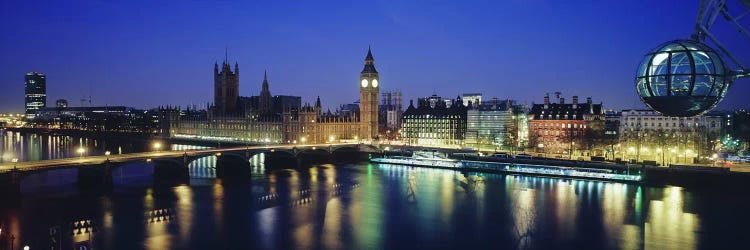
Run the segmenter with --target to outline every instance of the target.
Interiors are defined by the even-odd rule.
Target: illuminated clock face
[[[372,81],[372,87],[378,87],[379,82],[377,81],[379,80],[375,79]]]
[[[363,87],[367,87],[368,85],[368,81],[367,79],[363,79],[361,82],[361,86]]]

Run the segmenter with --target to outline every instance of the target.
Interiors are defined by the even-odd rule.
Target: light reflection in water
[[[661,199],[654,199],[649,202],[649,206],[648,217],[645,223],[646,244],[646,248],[653,249],[696,249],[696,234],[700,229],[700,221],[696,215],[688,212],[684,211],[684,190],[680,187],[673,186],[664,188],[661,195],[655,194],[650,194],[656,198],[661,197]]]
[[[176,215],[178,219],[179,225],[180,236],[182,240],[187,241],[190,237],[190,230],[192,229],[193,215],[194,214],[193,207],[193,194],[192,189],[186,185],[182,185],[174,188],[174,193],[177,198]]]
[[[81,155],[76,150],[82,146],[85,150],[84,156],[103,155],[105,151],[117,152],[119,154],[125,153],[142,152],[149,150],[146,144],[130,138],[117,138],[91,139],[82,137],[51,134],[36,134],[7,131],[4,133],[0,133],[0,163],[10,162],[12,158],[16,158],[20,161],[32,161],[78,157]]]
[[[221,231],[221,227],[223,226],[224,220],[224,214],[223,216],[225,198],[224,200],[224,187],[221,179],[217,179],[212,187],[213,213],[214,226],[217,232]]]
[[[699,247],[700,216],[691,212],[691,193],[679,187],[655,188],[627,184],[534,177],[464,173],[448,170],[413,168],[391,165],[356,164],[317,166],[307,169],[256,172],[254,168],[252,181],[243,183],[225,183],[218,179],[209,179],[200,183],[169,188],[145,187],[131,200],[126,199],[127,189],[102,199],[102,213],[92,220],[102,222],[103,235],[119,235],[102,237],[108,239],[122,239],[119,234],[134,234],[131,238],[147,249],[189,248],[195,242],[206,245],[214,241],[229,244],[250,242],[251,246],[221,245],[217,248],[295,248],[382,249],[395,247],[393,241],[402,241],[414,248],[454,247],[469,243],[455,241],[462,238],[471,238],[480,243],[500,241],[499,245],[538,248],[553,248],[560,244],[567,246],[583,240],[595,248],[654,249],[689,249]],[[29,198],[20,217],[1,212],[0,223],[15,225],[9,230],[17,233],[28,228],[18,224],[31,223],[31,215],[42,213],[35,207],[46,207],[46,201]],[[167,215],[154,223],[137,224],[125,218],[143,218],[128,212],[136,210],[145,212],[166,211]],[[276,199],[259,205],[239,206],[269,195]],[[117,245],[111,242],[98,246],[105,249]],[[121,209],[130,205],[137,209]],[[196,159],[195,166],[204,164]],[[65,217],[65,211],[55,216]],[[425,242],[437,245],[421,245]]]
[[[216,179],[216,167],[217,157],[213,155],[208,156],[202,157],[194,160],[188,164],[188,168],[189,174],[191,178],[201,178]]]

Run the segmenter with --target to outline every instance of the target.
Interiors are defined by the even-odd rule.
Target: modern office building
[[[36,72],[30,72],[25,75],[25,113],[27,119],[33,119],[36,115],[36,111],[42,108],[46,107],[46,77],[44,74]]]
[[[513,119],[513,115],[512,110],[502,108],[498,106],[486,106],[482,105],[468,110],[467,115],[466,145],[472,147],[483,149],[499,149],[507,145],[508,137]]]
[[[491,100],[481,101],[477,106],[472,102],[472,107],[468,107],[467,116],[467,120],[466,145],[483,150],[517,150],[526,146],[528,139],[528,128],[527,109],[524,105],[520,105],[511,99],[501,100],[494,96]]]

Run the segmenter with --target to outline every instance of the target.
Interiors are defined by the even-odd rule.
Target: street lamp
[[[334,137],[335,136],[331,135],[329,137],[329,143],[333,143],[334,139]]]
[[[83,155],[85,152],[86,151],[85,148],[81,147],[80,146],[77,150],[77,151],[80,155],[80,158],[83,158]]]
[[[159,151],[161,149],[162,145],[160,142],[154,142],[153,147],[156,151]]]
[[[107,161],[109,161],[109,157],[111,153],[110,151],[105,151],[105,156],[107,157]]]

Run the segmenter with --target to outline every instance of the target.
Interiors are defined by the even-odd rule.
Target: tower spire
[[[270,93],[268,80],[267,77],[267,70],[264,70],[264,79],[262,83],[262,88],[261,95],[262,95],[267,92],[269,92]],[[270,94],[269,95],[270,97]]]
[[[228,46],[226,46],[225,49],[225,64],[228,64]]]
[[[365,61],[369,63],[373,63],[374,61],[374,59],[371,52],[371,47],[372,46],[368,45],[368,51]]]
[[[368,44],[368,51],[365,59],[365,63],[364,68],[361,73],[377,73],[377,70],[375,69],[374,62],[374,58],[371,51],[371,48]]]

